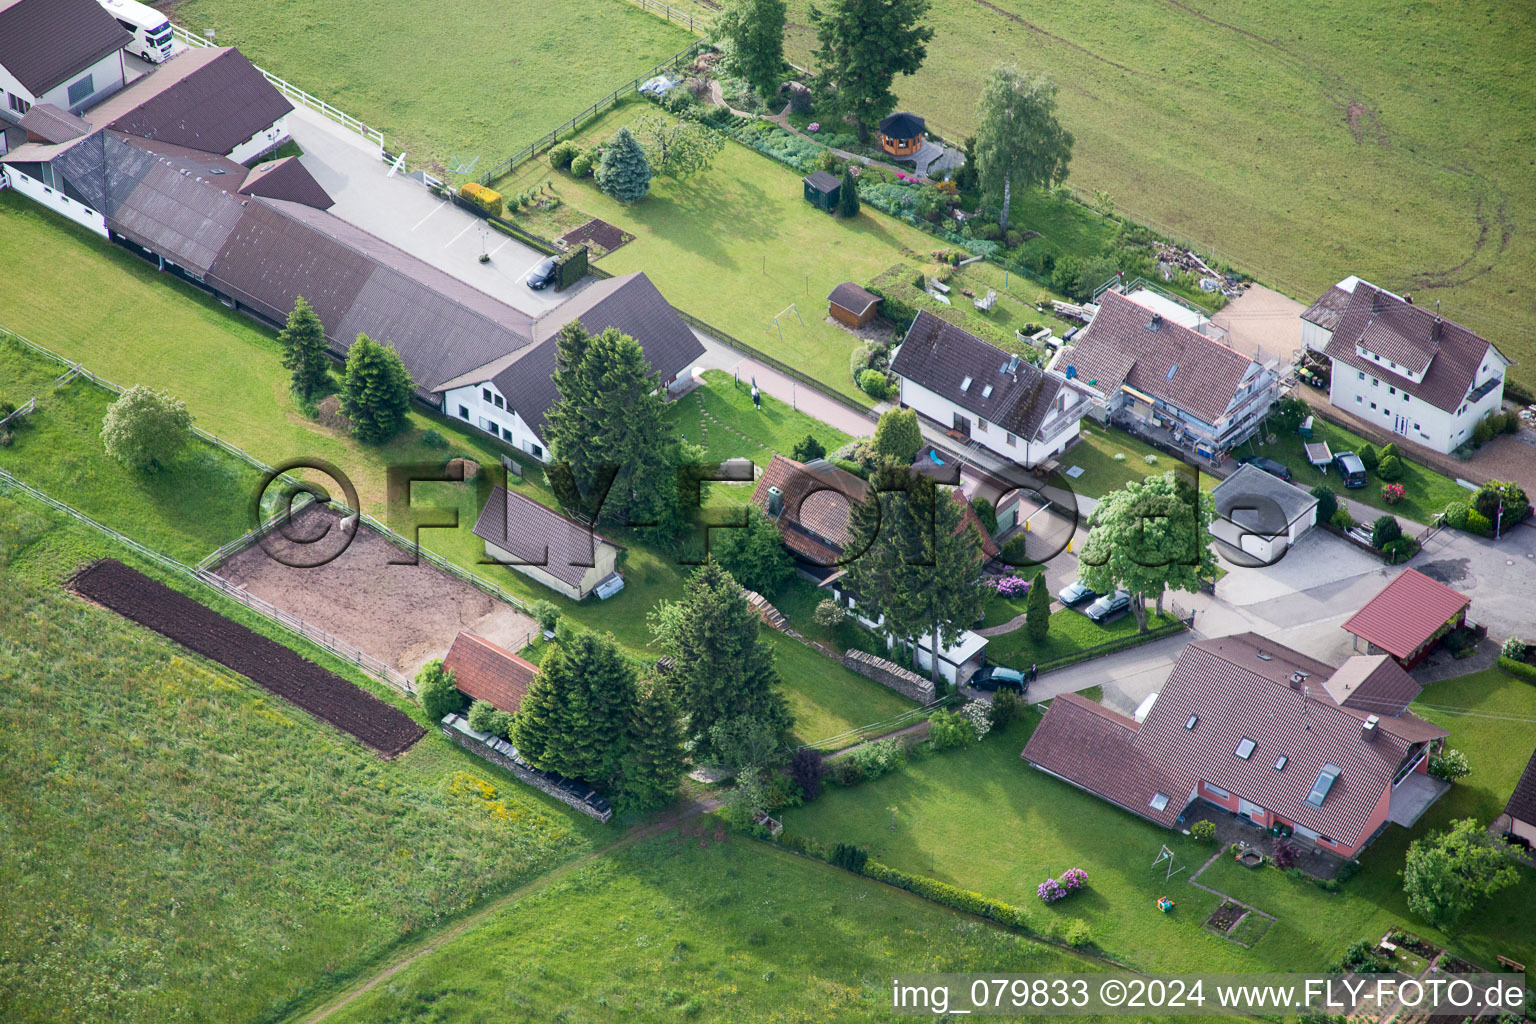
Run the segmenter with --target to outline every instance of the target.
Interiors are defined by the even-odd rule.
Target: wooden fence
[[[36,398],[34,397],[4,417],[0,419],[0,428],[14,420],[19,420],[35,411],[36,407]]]
[[[686,27],[697,34],[708,33],[712,24],[701,16],[696,16],[686,11],[679,10],[657,0],[629,0],[644,10]]]
[[[574,131],[577,126],[636,91],[645,82],[666,70],[674,70],[683,63],[692,59],[706,44],[701,38],[628,83],[614,90],[584,110],[494,166],[479,179],[480,184],[490,187],[495,180],[511,173],[514,168],[555,143],[561,134]],[[652,0],[636,0],[644,5]]]
[[[253,65],[284,97],[319,113],[336,123],[358,134],[383,150],[385,141],[383,133],[375,129],[283,79],[257,66]],[[176,39],[191,48],[204,48],[217,45],[211,41],[193,34],[181,26],[172,24],[173,32]]]

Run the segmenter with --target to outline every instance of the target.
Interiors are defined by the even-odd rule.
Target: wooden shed
[[[836,209],[840,197],[841,179],[825,171],[815,171],[803,179],[804,191],[804,198],[818,208],[830,213]]]
[[[842,282],[828,296],[830,315],[839,322],[852,327],[864,327],[875,317],[880,298],[853,282]]]
[[[920,150],[926,138],[926,128],[924,119],[912,113],[900,112],[889,115],[881,120],[878,127],[881,147],[884,151],[899,157],[911,156]]]

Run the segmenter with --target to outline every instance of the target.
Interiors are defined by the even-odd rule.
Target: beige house
[[[594,592],[604,599],[624,587],[617,566],[618,556],[623,548],[602,538],[598,533],[528,498],[498,486],[483,509],[472,531],[484,541],[487,556],[578,602]]]

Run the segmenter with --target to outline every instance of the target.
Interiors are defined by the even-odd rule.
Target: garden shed
[[[829,213],[836,209],[840,197],[841,179],[825,171],[815,171],[803,179],[804,191],[804,198],[813,205]]]
[[[874,319],[880,301],[879,297],[853,282],[842,282],[828,296],[830,316],[848,326],[861,328]]]
[[[923,118],[909,112],[899,112],[890,115],[880,121],[878,128],[882,149],[895,156],[904,157],[914,155],[921,149],[926,137],[926,126]]]

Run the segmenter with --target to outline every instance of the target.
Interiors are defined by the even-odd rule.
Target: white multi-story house
[[[1302,339],[1306,346],[1327,356],[1333,363],[1330,390],[1330,403],[1384,430],[1446,454],[1468,441],[1478,421],[1501,408],[1505,371],[1512,363],[1494,345],[1466,328],[1410,301],[1352,276],[1339,283],[1302,314]]]
[[[1111,289],[1101,294],[1099,308],[1070,351],[1063,354],[1067,376],[1094,391],[1094,414],[1105,419],[1120,412],[1150,427],[1168,429],[1175,438],[1212,452],[1228,450],[1252,435],[1278,396],[1278,377],[1274,369]]]
[[[0,0],[0,118],[17,121],[35,104],[46,103],[70,113],[78,112],[123,87],[125,78],[123,48],[132,37],[96,0]]]
[[[1058,372],[1046,372],[925,310],[918,313],[893,359],[891,369],[900,379],[900,402],[950,432],[1020,465],[1031,467],[1061,453],[1079,434],[1079,421],[1088,408],[1088,392]]]

